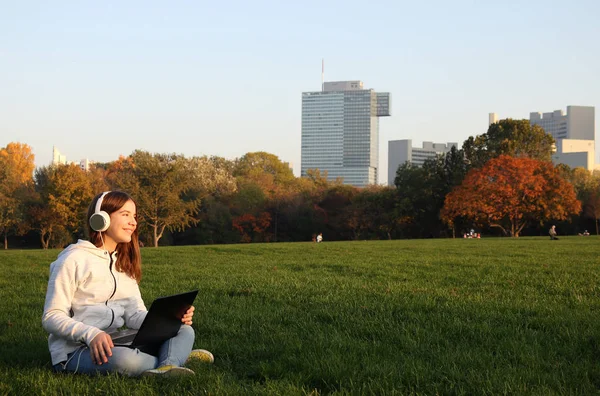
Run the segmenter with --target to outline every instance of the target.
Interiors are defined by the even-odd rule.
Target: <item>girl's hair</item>
[[[134,279],[139,283],[141,279],[141,256],[139,246],[138,228],[136,228],[131,236],[131,241],[128,243],[118,243],[116,249],[117,253],[117,259],[115,268],[119,271],[124,273]],[[100,210],[104,211],[110,215],[124,206],[126,202],[131,200],[135,205],[135,201],[126,193],[121,191],[112,191],[107,194],[103,198]],[[92,230],[88,220],[87,226],[90,240],[96,247],[101,247],[103,243],[100,232]],[[97,201],[101,197],[102,193],[94,197],[88,209],[87,216],[87,220],[94,214]]]

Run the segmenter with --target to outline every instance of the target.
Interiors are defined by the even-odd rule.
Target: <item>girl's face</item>
[[[110,251],[114,251],[118,243],[129,243],[137,226],[136,215],[136,208],[134,203],[132,200],[128,200],[120,209],[110,214],[110,225],[105,234],[105,241],[106,248]]]

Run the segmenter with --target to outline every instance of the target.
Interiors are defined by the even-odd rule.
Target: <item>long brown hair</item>
[[[134,279],[139,283],[141,279],[141,256],[139,246],[138,228],[136,228],[131,236],[131,241],[128,243],[118,243],[116,249],[117,253],[117,259],[115,268],[119,271],[124,273]],[[137,206],[135,202],[127,193],[120,191],[111,191],[104,196],[100,210],[107,212],[109,215],[123,207],[125,203],[131,200]],[[92,230],[88,221],[89,240],[97,247],[102,247],[102,242],[100,232]],[[94,197],[88,209],[87,216],[88,220],[95,211],[96,204],[102,193]]]

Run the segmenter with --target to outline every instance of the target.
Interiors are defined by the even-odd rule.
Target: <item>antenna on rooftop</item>
[[[321,84],[322,92],[324,92],[324,58],[322,58],[322,67]]]

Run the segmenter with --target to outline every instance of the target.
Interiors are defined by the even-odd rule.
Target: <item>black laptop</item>
[[[114,332],[109,334],[111,337],[115,346],[126,346],[132,348],[137,348],[144,352],[156,355],[161,344],[165,341],[175,336],[178,332],[182,324],[181,319],[185,313],[192,305],[199,291],[195,290],[179,294],[164,297],[160,297],[154,300],[139,330],[129,329]]]

